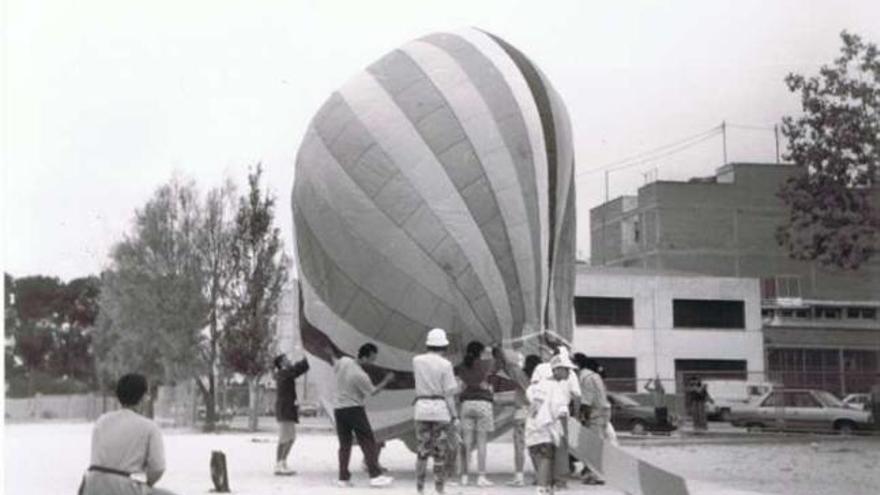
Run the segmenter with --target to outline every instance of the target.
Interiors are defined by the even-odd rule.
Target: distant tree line
[[[98,313],[99,278],[93,277],[78,278],[65,283],[54,277],[32,276],[15,279],[9,274],[4,273],[5,334],[5,375],[8,388],[6,396],[15,397],[31,396],[35,393],[72,393],[93,390],[97,385],[95,365],[91,347],[93,326]]]
[[[219,376],[238,374],[247,381],[250,393],[250,427],[257,428],[257,383],[270,369],[278,302],[288,275],[279,230],[274,224],[275,199],[261,188],[262,169],[259,165],[248,176],[248,191],[239,197],[230,182],[201,196],[194,182],[175,178],[158,188],[146,204],[135,211],[131,230],[111,249],[109,266],[98,278],[76,279],[67,284],[48,277],[28,277],[16,280],[7,275],[6,284],[7,299],[6,324],[14,343],[7,342],[7,377],[12,378],[9,396],[102,389],[125,371],[136,370],[150,377],[150,405],[160,384],[176,384],[194,379],[205,407],[205,429],[214,430],[217,419],[217,390]]]

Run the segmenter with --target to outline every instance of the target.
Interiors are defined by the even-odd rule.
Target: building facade
[[[689,374],[706,378],[748,379],[758,381],[764,380],[764,357],[761,324],[759,284],[758,279],[707,276],[637,268],[593,267],[578,265],[576,275],[574,348],[599,361],[606,369],[609,388],[620,391],[639,392],[646,380],[659,376],[668,392],[675,392]]]
[[[592,263],[597,265],[685,271],[725,277],[748,277],[760,280],[766,368],[772,378],[793,386],[814,386],[842,394],[866,390],[880,368],[880,257],[853,271],[824,269],[815,263],[790,259],[776,241],[776,228],[786,220],[787,208],[776,195],[782,182],[797,170],[789,165],[732,163],[719,168],[715,176],[683,182],[658,181],[641,187],[636,195],[617,198],[591,210]],[[875,204],[880,205],[880,189],[873,189]]]

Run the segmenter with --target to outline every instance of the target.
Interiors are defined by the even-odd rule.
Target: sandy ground
[[[817,437],[804,437],[780,440],[772,437],[757,442],[722,436],[715,438],[624,438],[625,447],[637,456],[691,478],[741,489],[788,495],[877,494],[880,483],[880,439]],[[206,434],[178,430],[165,431],[165,439],[169,469],[160,485],[182,494],[210,493],[209,457],[212,449],[226,452],[232,493],[247,495],[304,492],[313,495],[342,493],[333,483],[336,476],[336,438],[318,428],[301,432],[289,461],[300,473],[295,477],[277,477],[272,475],[275,435],[267,421],[267,432]],[[6,424],[4,446],[5,494],[52,495],[75,492],[83,470],[88,464],[90,423],[39,423],[35,424]],[[352,460],[355,488],[343,490],[351,495],[385,493],[394,494],[415,493],[413,474],[414,457],[401,442],[389,442],[381,460],[397,480],[392,488],[379,491],[368,488],[366,475],[360,468],[361,457],[356,451]],[[489,477],[500,485],[489,489],[466,487],[459,493],[470,494],[535,493],[533,488],[510,488],[502,485],[509,477],[512,461],[511,444],[505,440],[489,445]],[[612,488],[574,485],[567,493],[607,495],[622,493]]]

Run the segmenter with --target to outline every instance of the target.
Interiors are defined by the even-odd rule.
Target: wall
[[[664,381],[668,391],[674,392],[675,359],[746,359],[748,372],[760,374],[764,372],[763,341],[758,280],[699,276],[685,276],[659,272],[653,275],[647,270],[635,269],[578,267],[575,296],[616,297],[633,298],[633,327],[578,326],[575,331],[574,346],[576,350],[598,357],[636,357],[636,374],[640,384],[655,376],[655,354],[656,358],[656,371]],[[744,301],[745,329],[673,329],[673,302],[677,299],[731,299]]]

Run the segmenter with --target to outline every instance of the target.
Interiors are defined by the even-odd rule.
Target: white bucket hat
[[[445,330],[441,328],[434,328],[428,332],[426,342],[426,346],[431,347],[447,347],[449,344]]]
[[[552,370],[559,367],[565,367],[571,369],[577,369],[571,361],[567,354],[568,353],[560,353],[552,358],[550,361],[550,366]]]

